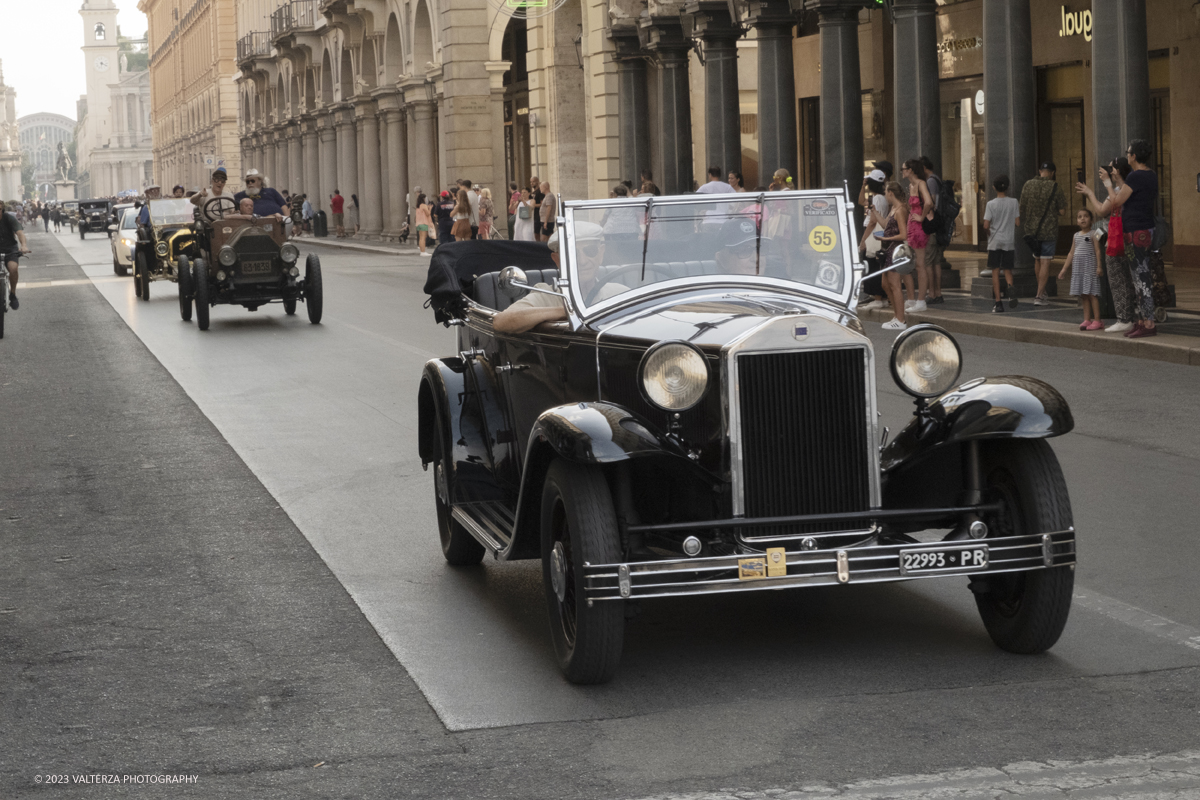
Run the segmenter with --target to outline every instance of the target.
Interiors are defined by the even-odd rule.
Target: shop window
[[[1170,223],[1172,222],[1172,188],[1170,112],[1170,95],[1165,93],[1155,92],[1151,96],[1152,126],[1152,145],[1151,167],[1157,174],[1159,186],[1159,196],[1156,212]],[[1173,245],[1169,241],[1163,250],[1164,261],[1173,261]]]
[[[1067,211],[1059,220],[1058,255],[1065,255],[1068,251],[1076,228],[1075,213],[1086,206],[1085,198],[1074,191],[1074,182],[1087,177],[1088,166],[1085,160],[1085,126],[1083,97],[1091,92],[1088,75],[1081,63],[1038,69],[1038,143],[1037,162],[1053,161],[1056,167],[1056,179],[1067,201]]]

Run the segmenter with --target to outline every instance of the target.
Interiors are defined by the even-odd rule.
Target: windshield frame
[[[194,222],[194,213],[195,207],[188,198],[160,198],[148,201],[151,226],[158,227],[177,224],[190,224]],[[186,219],[173,219],[162,221],[156,218],[155,209],[156,205],[161,209],[166,209],[168,204],[177,204],[181,212],[178,216],[186,216]]]
[[[573,201],[563,202],[564,256],[562,270],[568,281],[565,292],[573,317],[581,321],[600,316],[614,309],[641,301],[649,297],[691,290],[696,288],[767,291],[816,299],[842,309],[850,307],[865,267],[858,259],[857,240],[850,242],[856,231],[853,219],[853,205],[846,190],[820,189],[750,193],[739,193],[747,202],[779,200],[823,199],[837,203],[837,219],[842,235],[840,245],[845,274],[841,292],[837,292],[813,285],[771,276],[729,275],[688,276],[647,284],[588,305],[584,301],[576,274],[575,213],[580,210],[626,207],[648,208],[652,205],[715,204],[730,202],[727,194],[703,195],[699,194]]]

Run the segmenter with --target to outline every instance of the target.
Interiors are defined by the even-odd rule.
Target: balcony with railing
[[[271,48],[271,39],[269,34],[265,32],[251,32],[237,41],[237,59],[239,63],[243,63],[256,57],[268,55]]]
[[[288,0],[271,14],[271,40],[277,40],[281,37],[296,31],[312,30],[315,26],[316,16],[316,0]]]

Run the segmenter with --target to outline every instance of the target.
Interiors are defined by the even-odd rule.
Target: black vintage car
[[[108,199],[92,199],[79,201],[78,206],[78,218],[80,239],[84,239],[86,233],[102,232],[112,236],[108,229],[112,205]]]
[[[575,201],[563,205],[561,272],[544,245],[483,242],[446,243],[435,251],[426,288],[439,321],[456,327],[458,353],[426,363],[419,387],[419,457],[432,472],[442,551],[451,565],[476,565],[487,552],[501,560],[540,558],[555,650],[564,676],[576,683],[606,682],[617,671],[628,603],[665,597],[966,576],[986,628],[997,646],[1016,653],[1040,653],[1055,644],[1069,615],[1075,559],[1075,536],[1066,484],[1047,439],[1071,431],[1074,419],[1059,392],[1039,380],[1011,376],[960,380],[961,352],[953,337],[935,326],[920,325],[900,333],[888,355],[893,379],[915,400],[915,412],[890,443],[877,414],[874,350],[852,308],[861,281],[849,197],[832,191]],[[560,318],[514,334],[513,299],[536,283],[543,304],[565,303]]]
[[[191,264],[191,279],[180,281],[180,298],[181,310],[187,300],[194,300],[198,327],[203,331],[209,329],[209,307],[221,304],[241,305],[253,312],[267,303],[281,302],[287,315],[295,315],[298,301],[304,301],[310,323],[319,324],[323,310],[323,286],[319,257],[313,253],[307,256],[303,278],[298,265],[299,250],[293,243],[286,241],[284,222],[277,216],[258,217],[237,214],[234,202],[227,197],[213,197],[206,202],[199,217],[202,228],[197,242],[202,255]],[[209,223],[208,218],[220,217]]]

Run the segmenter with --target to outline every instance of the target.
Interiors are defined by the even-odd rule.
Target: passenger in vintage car
[[[602,300],[630,290],[628,286],[618,283],[597,283],[597,277],[603,262],[604,250],[604,232],[600,225],[585,222],[575,225],[576,252],[578,257],[578,273],[581,287],[592,301]],[[563,299],[543,292],[530,292],[494,318],[494,330],[499,333],[520,333],[531,329],[542,323],[567,319],[567,314]],[[554,264],[561,269],[559,250],[559,231],[555,230],[547,242]],[[541,290],[558,292],[556,288],[543,283],[536,286]]]

